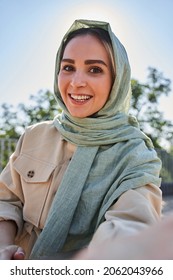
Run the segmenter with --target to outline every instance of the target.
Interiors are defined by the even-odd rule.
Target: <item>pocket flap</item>
[[[16,170],[23,178],[26,182],[31,183],[36,183],[49,181],[48,180],[51,174],[55,168],[55,165],[30,156],[25,154],[21,154],[14,162],[13,165]]]

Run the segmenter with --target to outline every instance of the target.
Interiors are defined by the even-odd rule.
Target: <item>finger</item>
[[[20,247],[18,247],[17,250],[13,255],[13,259],[16,260],[24,260],[25,256],[25,254],[24,250]]]

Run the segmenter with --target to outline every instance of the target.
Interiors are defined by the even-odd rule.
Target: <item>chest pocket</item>
[[[34,158],[29,156],[25,154],[20,155],[14,163],[14,169],[19,173],[21,180],[21,184],[22,190],[24,197],[23,216],[24,220],[29,222],[33,224],[38,227],[42,211],[48,194],[52,176],[54,170],[56,165]]]

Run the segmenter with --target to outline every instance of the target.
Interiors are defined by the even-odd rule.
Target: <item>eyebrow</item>
[[[108,67],[106,63],[102,60],[96,59],[87,59],[89,60],[85,60],[85,64],[87,65],[94,64],[101,64],[107,67]],[[75,60],[67,58],[63,58],[61,62],[66,62],[70,63],[75,64]]]

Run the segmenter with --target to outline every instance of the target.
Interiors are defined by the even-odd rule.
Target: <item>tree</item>
[[[16,138],[18,137],[18,133],[16,131],[16,127],[17,113],[13,106],[5,103],[3,104],[2,104],[0,112],[1,112],[0,117],[0,138],[5,137],[8,135],[9,138]]]
[[[21,103],[15,108],[11,105],[6,104],[2,104],[1,108],[0,121],[0,126],[1,128],[0,133],[0,137],[18,138],[20,134],[24,131],[25,127],[32,124],[43,121],[53,119],[54,117],[60,110],[56,101],[53,95],[50,91],[45,91],[41,90],[35,95],[31,95],[29,105]]]
[[[26,127],[28,124],[32,124],[37,123],[43,121],[49,120],[54,118],[54,117],[60,110],[56,101],[53,94],[49,91],[41,91],[41,90],[35,95],[31,95],[30,98],[31,102],[32,100],[32,104],[28,106],[24,104],[20,103],[18,107],[21,112],[23,113],[26,118],[26,122],[22,125]]]
[[[172,82],[168,79],[163,77],[163,74],[154,68],[149,68],[149,73],[147,77],[147,81],[145,84],[141,84],[133,78],[131,82],[133,95],[132,96],[132,106],[131,113],[136,116],[140,124],[141,128],[152,140],[156,148],[165,148],[165,141],[168,145],[172,141],[173,137],[173,124],[170,120],[165,120],[163,114],[159,109],[159,100],[161,96],[168,95],[171,89],[170,86]]]

